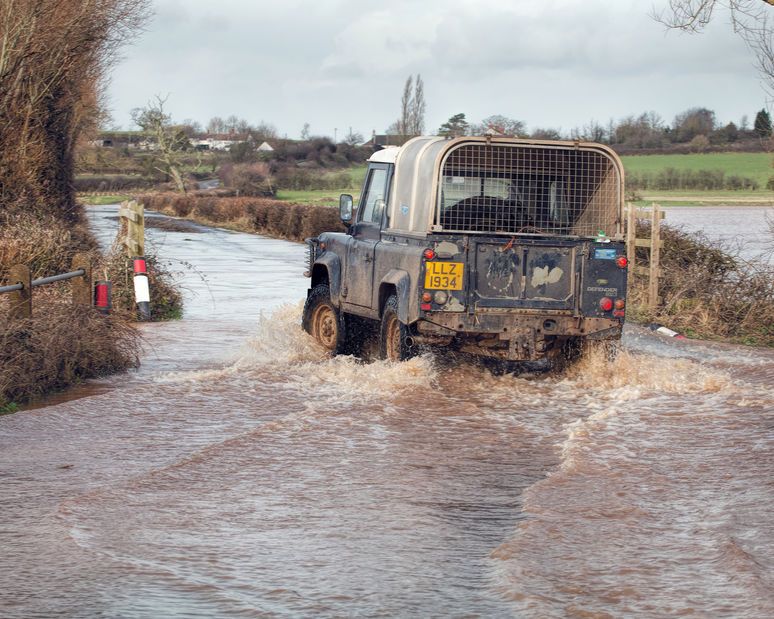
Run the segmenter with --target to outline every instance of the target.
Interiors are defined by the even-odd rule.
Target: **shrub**
[[[759,184],[756,179],[737,175],[726,176],[723,170],[679,170],[672,168],[666,168],[656,173],[632,173],[627,176],[627,188],[634,190],[721,190],[725,189],[736,190],[748,190],[753,191],[759,189]]]
[[[268,164],[260,162],[234,164],[228,163],[222,165],[218,173],[220,179],[224,186],[235,190],[238,195],[249,196],[273,196],[274,192]]]
[[[677,228],[662,226],[663,244],[660,265],[663,274],[659,281],[660,306],[654,311],[646,309],[647,289],[647,278],[634,273],[630,274],[629,307],[634,310],[632,316],[644,321],[662,322],[679,331],[690,332],[704,339],[726,339],[770,346],[774,346],[774,267],[764,259],[753,261],[742,260],[736,251],[699,233],[690,233]],[[645,266],[649,264],[649,254],[644,248],[637,252],[637,264]],[[638,237],[649,237],[650,231],[648,223],[638,222]]]
[[[176,196],[173,209],[166,194],[152,194],[141,198],[147,208],[172,214],[178,214],[180,201],[184,201],[188,213],[207,222],[224,222],[237,223],[241,228],[275,237],[298,241],[331,230],[344,230],[336,208],[317,205],[301,205],[265,198],[229,197],[215,197],[208,195],[188,194],[184,196]]]
[[[53,302],[47,303],[44,311],[36,311],[31,319],[0,322],[0,408],[12,402],[24,402],[53,390],[61,389],[78,381],[123,370],[137,363],[139,348],[137,333],[130,324],[116,317],[105,317],[93,310]]]

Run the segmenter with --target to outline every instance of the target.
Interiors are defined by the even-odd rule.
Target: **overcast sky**
[[[205,124],[213,116],[236,115],[253,123],[263,121],[273,124],[281,134],[295,139],[307,121],[313,134],[342,137],[351,128],[365,135],[383,132],[398,117],[403,83],[408,75],[420,73],[425,83],[427,133],[432,133],[453,114],[463,112],[471,123],[496,113],[524,121],[530,129],[550,127],[568,131],[593,119],[602,122],[653,110],[670,123],[676,114],[694,105],[711,108],[721,123],[750,118],[767,103],[749,51],[732,31],[723,13],[702,36],[668,32],[649,17],[651,10],[666,3],[662,0],[423,0],[153,0],[155,14],[142,35],[124,51],[124,60],[116,66],[109,92],[115,124],[131,128],[130,109],[144,105],[156,94],[169,95],[167,106],[176,120],[193,119]]]

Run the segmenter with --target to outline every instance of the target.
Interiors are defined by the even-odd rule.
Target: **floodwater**
[[[188,305],[183,321],[143,326],[147,352],[139,371],[90,383],[36,408],[0,418],[0,617],[396,617],[773,617],[774,601],[774,353],[766,351],[669,339],[627,326],[624,351],[613,364],[591,358],[564,375],[499,376],[437,353],[399,364],[362,364],[347,356],[328,360],[298,325],[306,286],[302,245],[192,226],[187,232],[148,231],[152,241],[182,274]],[[91,215],[105,238],[112,234],[114,208],[95,208]]]
[[[699,207],[668,207],[664,209],[666,216],[664,224],[681,227],[688,231],[697,231],[703,233],[713,240],[718,241],[731,250],[739,253],[742,258],[754,261],[763,254],[769,261],[773,259],[774,244],[772,234],[774,230],[774,206],[703,206]]]

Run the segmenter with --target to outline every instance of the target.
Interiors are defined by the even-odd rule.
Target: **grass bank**
[[[762,256],[757,260],[744,260],[738,251],[698,233],[690,232],[664,225],[660,230],[664,243],[660,263],[662,274],[659,284],[660,305],[653,311],[647,307],[647,277],[630,273],[629,282],[627,320],[643,323],[661,323],[692,338],[723,341],[756,346],[774,346],[774,263],[768,261],[769,256]],[[650,238],[650,227],[647,222],[639,222],[637,237]],[[638,265],[649,265],[649,253],[644,248],[637,251]],[[772,234],[772,249],[774,252],[774,234]]]
[[[72,307],[70,297],[70,281],[34,289],[33,298],[33,316],[28,319],[9,319],[10,296],[0,294],[0,409],[8,410],[37,397],[87,378],[100,376],[129,368],[137,362],[139,338],[128,317],[122,314],[104,317],[91,308]],[[30,267],[33,279],[69,271],[73,254],[77,251],[90,251],[94,264],[100,264],[96,244],[83,222],[71,227],[64,226],[60,220],[23,215],[8,216],[0,222],[0,280],[5,280],[11,265],[22,264]]]
[[[103,376],[128,369],[139,363],[140,337],[133,325],[135,317],[130,267],[121,252],[115,251],[103,255],[96,248],[96,244],[83,221],[72,227],[63,226],[60,220],[21,215],[7,216],[0,221],[0,281],[4,281],[11,266],[21,264],[29,266],[33,279],[69,271],[75,251],[89,253],[96,277],[102,279],[106,273],[113,284],[113,313],[105,317],[89,307],[73,307],[69,281],[35,288],[33,294],[33,314],[31,318],[10,320],[10,295],[0,295],[0,412],[8,412],[29,401],[86,379]],[[151,259],[150,268],[155,317],[174,317],[180,314],[181,298],[168,273],[156,259]]]

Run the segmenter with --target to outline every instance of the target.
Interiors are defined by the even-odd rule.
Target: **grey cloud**
[[[363,132],[382,131],[397,116],[402,84],[408,74],[422,72],[428,104],[427,128],[433,130],[452,113],[463,111],[474,121],[495,112],[519,117],[530,125],[573,127],[593,119],[617,118],[653,108],[668,120],[687,105],[705,105],[716,110],[721,119],[735,120],[760,108],[764,99],[747,50],[721,19],[699,37],[668,35],[648,17],[648,6],[640,0],[476,0],[395,0],[389,3],[365,3],[359,0],[287,0],[282,3],[259,0],[181,0],[157,0],[157,17],[136,44],[125,51],[126,60],[115,69],[111,94],[117,120],[127,125],[129,110],[158,93],[172,92],[169,104],[175,117],[207,120],[210,116],[234,113],[254,121],[266,120],[295,136],[304,122],[311,122],[313,131],[330,134],[350,125]]]

